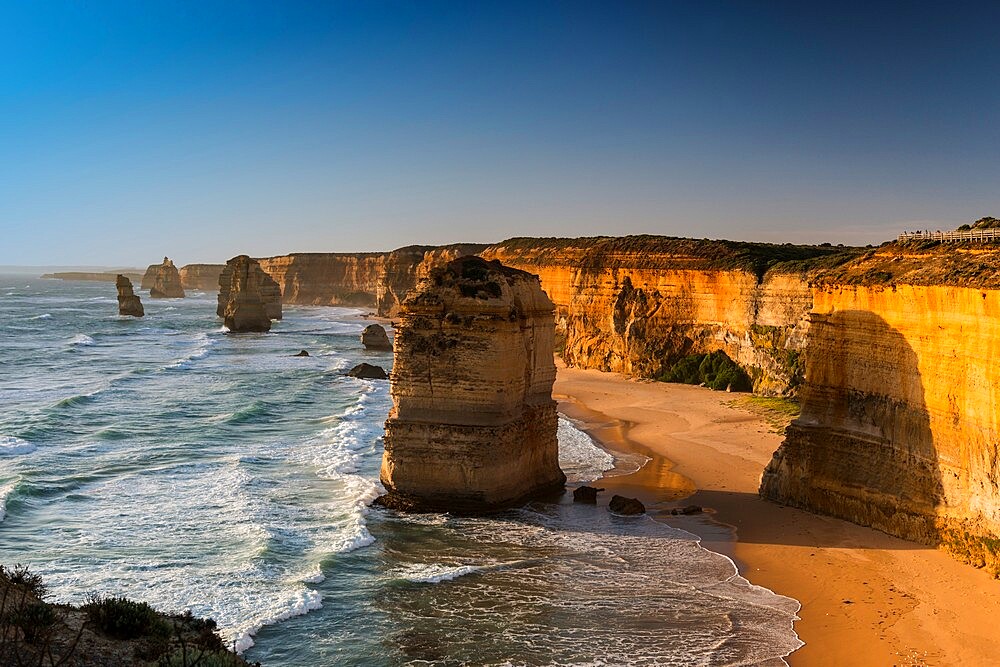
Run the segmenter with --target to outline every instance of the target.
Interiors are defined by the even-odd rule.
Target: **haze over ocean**
[[[183,263],[299,251],[383,250],[407,244],[499,240],[508,236],[652,233],[788,242],[878,243],[905,228],[949,228],[998,210],[997,52],[992,47],[999,9],[994,3],[707,3],[199,2],[14,2],[0,8],[0,263],[142,265],[169,253]]]

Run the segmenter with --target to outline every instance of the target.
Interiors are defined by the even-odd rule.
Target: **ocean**
[[[215,315],[215,294],[194,292],[179,300],[151,300],[142,292],[146,318],[119,318],[114,285],[3,275],[0,279],[0,563],[27,563],[44,577],[56,601],[81,603],[89,592],[129,596],[168,610],[215,618],[224,638],[247,658],[269,667],[344,665],[771,665],[802,644],[791,628],[799,603],[746,582],[728,558],[702,548],[694,535],[644,517],[615,517],[602,508],[571,503],[536,503],[489,518],[399,514],[367,506],[380,492],[381,429],[391,404],[388,382],[347,378],[344,371],[363,361],[391,368],[392,354],[364,351],[358,338],[366,323],[355,308],[285,306],[285,318],[266,334],[228,335]],[[569,419],[559,419],[560,461],[572,484],[642,465],[632,457],[603,450]],[[291,356],[304,348],[311,357]]]

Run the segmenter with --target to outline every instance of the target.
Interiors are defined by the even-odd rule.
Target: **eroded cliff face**
[[[535,276],[474,257],[462,257],[432,272],[401,305],[395,340],[395,357],[391,380],[393,406],[387,423],[381,479],[388,492],[381,503],[402,510],[473,513],[490,511],[517,504],[530,497],[561,488],[566,479],[558,466],[555,404],[550,394],[556,371],[553,362],[553,306],[540,287]]]
[[[284,302],[293,304],[354,306],[374,308],[376,304],[376,297],[384,270],[385,253],[295,253],[288,255],[257,259],[260,265],[278,284]]]
[[[758,394],[792,394],[801,378],[800,356],[806,316],[813,302],[808,279],[813,268],[807,264],[785,263],[755,264],[753,258],[727,257],[724,243],[651,238],[631,245],[628,239],[516,240],[487,248],[481,255],[539,275],[543,287],[557,306],[557,332],[563,340],[562,358],[570,365],[656,378],[684,355],[722,350],[748,371]],[[833,250],[811,248],[817,258],[832,254]],[[767,246],[751,246],[755,252],[768,253]],[[712,243],[718,244],[719,254],[713,259]],[[808,247],[801,247],[805,259],[810,258]]]
[[[408,246],[386,253],[298,253],[259,259],[260,266],[279,284],[284,303],[312,305],[335,305],[373,308],[380,316],[389,317],[395,316],[403,299],[432,268],[439,267],[460,256],[474,254],[487,246],[480,244],[454,244],[447,246]]]
[[[891,534],[944,548],[960,558],[1000,574],[1000,413],[996,350],[1000,334],[1000,291],[949,285],[830,285],[830,280],[852,281],[865,273],[846,271],[817,282],[806,342],[806,382],[802,390],[802,415],[789,427],[785,440],[762,477],[761,494],[766,498],[871,526]],[[926,262],[915,262],[915,268],[926,273]]]
[[[215,291],[218,289],[220,276],[225,266],[222,264],[189,264],[179,268],[179,273],[183,289],[205,291]]]

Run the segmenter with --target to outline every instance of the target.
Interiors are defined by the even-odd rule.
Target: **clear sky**
[[[4,0],[0,5],[0,264],[80,264],[145,265],[168,254],[180,264],[286,252],[383,250],[408,244],[498,240],[515,235],[565,236],[642,233],[774,241],[868,243],[888,239],[904,228],[950,228],[985,215],[1000,215],[1000,7],[997,3],[699,2],[347,2]]]

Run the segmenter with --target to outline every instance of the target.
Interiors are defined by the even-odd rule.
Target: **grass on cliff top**
[[[647,235],[616,237],[546,238],[519,237],[506,240],[492,247],[497,250],[515,251],[536,250],[535,262],[542,263],[567,250],[581,251],[579,267],[596,269],[611,268],[622,261],[621,254],[631,255],[628,261],[630,268],[669,269],[703,269],[744,270],[761,278],[770,271],[781,273],[801,273],[838,266],[864,253],[867,249],[843,246],[776,244],[719,240],[682,238]]]
[[[801,411],[801,405],[792,398],[751,395],[749,396],[742,396],[730,402],[731,406],[747,410],[761,418],[770,426],[773,432],[783,433],[792,420],[798,417]]]
[[[950,244],[937,241],[922,240],[902,243],[892,242],[863,253],[850,261],[817,273],[812,281],[819,285],[894,286],[900,284],[931,286],[944,285],[985,289],[1000,289],[1000,244]]]

